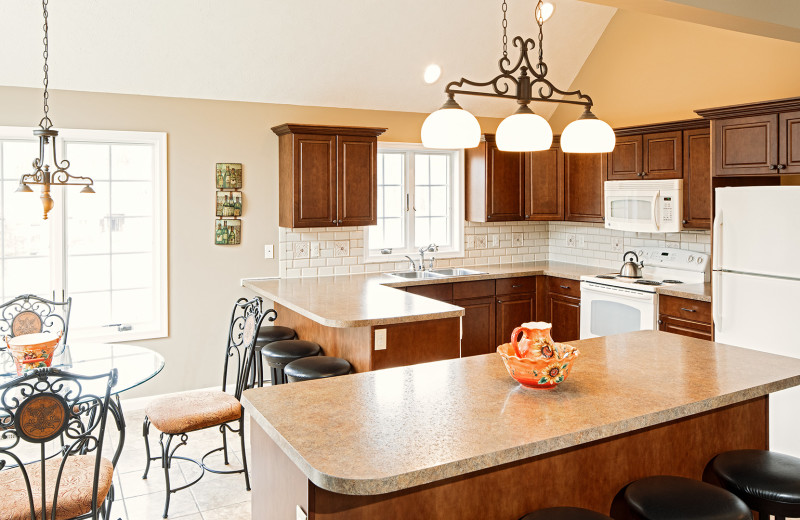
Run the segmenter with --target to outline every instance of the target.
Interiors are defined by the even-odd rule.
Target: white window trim
[[[464,162],[465,158],[463,150],[446,150],[455,154],[455,164],[452,189],[453,197],[452,220],[453,246],[446,249],[441,249],[435,253],[427,253],[427,257],[446,258],[463,258],[465,254],[464,233]],[[363,263],[399,262],[407,261],[406,255],[412,256],[416,263],[418,250],[396,252],[386,255],[382,254],[376,249],[369,249],[369,232],[367,228],[364,234],[364,250]],[[386,142],[378,141],[378,152],[384,150],[413,151],[439,151],[426,148],[420,143]],[[406,212],[406,222],[407,230],[413,216],[411,212]],[[413,204],[413,192],[411,195]]]
[[[167,134],[163,132],[137,132],[106,130],[94,130],[59,128],[59,135],[56,139],[60,159],[65,158],[65,141],[74,142],[103,142],[152,144],[155,148],[154,159],[158,173],[153,192],[154,207],[158,215],[158,223],[154,218],[153,243],[158,246],[159,254],[154,255],[153,262],[159,273],[159,290],[154,291],[153,303],[157,325],[151,328],[117,332],[110,334],[90,332],[86,329],[70,328],[70,338],[100,342],[119,342],[163,338],[169,336],[168,265],[168,217]],[[66,257],[66,245],[62,239],[66,233],[66,224],[57,205],[51,213],[53,226],[57,226],[60,232],[55,232],[55,228],[51,227],[51,252],[60,252],[62,258]],[[33,137],[31,128],[0,126],[0,136],[13,139],[20,138],[29,140]],[[66,262],[60,262],[60,268],[54,268],[52,280],[62,288],[66,289]],[[57,199],[56,204],[63,208],[66,203],[65,189],[75,189],[67,187],[51,194]],[[56,266],[57,262],[51,262],[51,266]]]

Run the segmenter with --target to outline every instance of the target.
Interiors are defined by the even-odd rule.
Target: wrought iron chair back
[[[269,317],[273,322],[278,313],[273,309],[263,311],[263,302],[261,298],[257,297],[251,300],[244,298],[238,299],[234,306],[231,317],[223,373],[222,390],[226,391],[227,387],[229,367],[235,369],[236,380],[235,384],[234,395],[237,399],[241,399],[242,392],[246,389],[250,381],[250,373],[254,365],[255,346],[258,332],[264,320]],[[236,365],[230,366],[233,362]]]
[[[117,381],[117,370],[113,369],[108,373],[95,376],[85,376],[69,373],[57,368],[38,368],[12,381],[0,386],[0,471],[19,471],[24,482],[32,520],[39,518],[57,518],[58,496],[66,464],[70,457],[94,453],[91,511],[80,518],[100,518],[98,491],[104,437],[111,390]],[[57,438],[61,438],[60,460],[51,497],[47,484],[46,461],[53,456],[46,454],[46,445]],[[39,447],[39,460],[26,464],[14,450],[21,451],[23,441]],[[32,487],[33,467],[39,470],[40,496],[36,496]],[[102,386],[103,392],[90,393],[85,389],[87,384]],[[113,493],[113,487],[106,497],[109,514]]]
[[[25,334],[45,332],[63,332],[62,340],[63,344],[67,344],[68,329],[72,300],[71,296],[62,302],[51,301],[32,294],[24,294],[0,305],[0,337],[13,337]]]

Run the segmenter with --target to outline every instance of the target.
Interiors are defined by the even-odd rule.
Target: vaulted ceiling
[[[477,81],[495,77],[501,50],[501,9],[499,0],[225,0],[54,0],[50,1],[51,88],[58,89],[354,108],[428,112],[442,104],[444,84],[464,76]],[[557,9],[545,26],[544,50],[552,81],[562,88],[570,86],[614,14],[615,8],[572,0],[553,0]],[[0,0],[0,85],[41,87],[41,5],[33,0]],[[508,0],[509,35],[535,36],[534,0]],[[515,110],[512,103],[464,96],[462,104],[477,115],[503,117]],[[435,62],[443,68],[442,78],[431,86],[421,80],[424,67]],[[546,117],[554,108],[547,104],[534,108]],[[508,46],[512,60],[516,55],[514,47]]]

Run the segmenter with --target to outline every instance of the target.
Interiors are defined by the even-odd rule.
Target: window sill
[[[146,330],[135,330],[123,332],[108,333],[94,332],[87,330],[69,330],[69,336],[70,343],[78,342],[93,343],[121,343],[125,342],[167,338],[169,332],[165,329],[150,329]]]
[[[415,263],[419,261],[419,252],[416,251],[408,253],[393,253],[388,255],[374,254],[363,257],[364,264],[395,262],[407,262],[408,260],[405,255],[411,256]],[[438,251],[440,252],[433,253],[425,252],[426,263],[430,258],[443,259],[453,259],[466,258],[464,251]]]

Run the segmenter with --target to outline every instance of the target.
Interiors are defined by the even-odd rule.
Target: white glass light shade
[[[553,138],[553,132],[548,122],[542,117],[529,111],[525,112],[518,112],[504,119],[498,127],[496,134],[496,144],[498,149],[505,151],[519,152],[547,150],[552,146]]]
[[[479,123],[472,114],[460,108],[442,108],[428,115],[422,126],[421,135],[423,146],[428,148],[451,149],[472,148],[477,147],[480,141],[481,131]]]
[[[613,151],[615,144],[615,135],[613,130],[608,124],[601,120],[594,117],[583,117],[567,125],[560,137],[560,143],[562,151],[566,153],[607,153]]]

